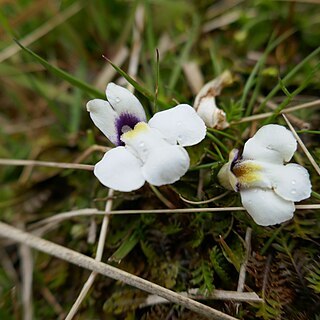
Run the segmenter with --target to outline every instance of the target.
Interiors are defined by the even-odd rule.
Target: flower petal
[[[111,107],[107,101],[99,99],[95,99],[89,101],[86,106],[91,118],[94,123],[104,134],[112,143],[117,144],[118,142],[117,132],[115,124],[116,124],[116,119],[117,115],[115,111]]]
[[[110,150],[104,156],[95,166],[94,171],[95,175],[103,185],[116,190],[127,192],[138,189],[146,182],[142,174],[141,167],[141,162],[132,154],[124,147],[120,146]]]
[[[180,179],[187,171],[189,167],[190,162],[188,154],[186,150],[182,147],[178,145],[170,145],[165,147],[160,148],[156,148],[150,153],[148,158],[142,168],[142,171],[145,178],[151,185],[159,186],[173,183]]]
[[[265,163],[264,168],[274,190],[277,194],[286,200],[295,201],[300,201],[304,199],[309,198],[311,193],[311,184],[308,171],[303,167],[297,164],[275,165],[267,167]]]
[[[202,119],[198,115],[192,107],[186,104],[181,104],[174,107],[174,108],[156,113],[150,120],[148,124],[151,127],[157,129],[165,136],[167,141],[173,144],[178,143],[183,146],[190,146],[198,143],[205,138],[206,131],[206,127]]]
[[[109,102],[119,116],[120,115],[125,114],[133,116],[139,119],[139,121],[146,121],[146,117],[145,112],[141,104],[137,98],[128,90],[124,88],[113,83],[108,83],[106,90],[106,95]]]
[[[256,223],[263,226],[278,224],[288,220],[292,218],[295,207],[293,202],[285,200],[279,196],[271,190],[262,189],[256,188],[251,189],[241,190],[240,192],[242,203],[243,205]]]
[[[251,159],[271,162],[274,163],[281,163],[289,161],[292,157],[297,147],[297,143],[294,137],[290,131],[284,127],[279,125],[270,124],[262,127],[258,130],[254,136],[245,143],[244,148],[243,155],[243,159]]]

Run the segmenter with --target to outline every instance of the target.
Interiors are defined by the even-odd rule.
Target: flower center
[[[262,177],[260,173],[259,173],[262,169],[261,165],[253,161],[247,160],[249,161],[240,161],[235,164],[232,169],[233,174],[235,175],[241,187],[249,187],[254,183],[262,179]]]
[[[123,134],[134,129],[135,125],[140,122],[140,119],[134,115],[127,113],[122,113],[116,120],[115,127],[116,125],[117,137],[117,141],[118,141],[117,145],[124,145],[120,138],[122,135]]]
[[[152,150],[161,148],[170,145],[163,138],[159,131],[150,127],[147,123],[143,122],[139,122],[135,125],[134,129],[129,131],[122,134],[121,139],[125,144],[125,146],[143,162],[145,162],[149,155]]]
[[[122,140],[126,140],[135,138],[136,137],[140,134],[145,133],[147,132],[149,128],[147,124],[144,122],[138,122],[131,131],[129,127],[129,130],[125,131],[122,136]],[[126,127],[128,127],[127,125]]]

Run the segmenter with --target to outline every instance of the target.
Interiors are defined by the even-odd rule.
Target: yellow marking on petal
[[[262,170],[262,166],[256,163],[252,162],[242,162],[242,163],[235,165],[232,170],[234,174],[237,178],[239,183],[242,185],[247,185],[261,180],[262,178],[261,174],[258,172]]]
[[[123,134],[122,137],[124,139],[131,139],[136,137],[140,134],[148,131],[149,129],[148,125],[144,122],[140,122],[136,124],[133,130],[131,130]]]

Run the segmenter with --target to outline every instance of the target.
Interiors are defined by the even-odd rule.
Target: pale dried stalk
[[[64,317],[64,312],[61,306],[55,297],[52,293],[47,287],[43,287],[41,290],[41,293],[42,295],[45,299],[52,307],[52,308],[57,315],[58,315],[58,319],[63,319]]]
[[[177,293],[134,275],[114,267],[98,261],[89,257],[72,250],[35,236],[4,223],[0,222],[0,236],[5,237],[24,244],[40,251],[64,260],[81,267],[101,274],[116,280],[118,280],[142,290],[162,297],[172,302],[183,306],[210,319],[225,320],[235,320],[236,318],[230,316]]]
[[[74,317],[87,294],[93,284],[96,277],[98,273],[93,271],[84,285],[79,295],[76,300],[65,319],[66,320],[70,320]],[[105,214],[103,220],[100,233],[96,254],[95,260],[100,262],[102,258],[108,228],[109,222],[109,214]],[[108,201],[107,199],[105,210],[106,212],[111,211],[112,207],[114,190],[109,188],[108,197]]]
[[[46,117],[48,116],[40,118],[33,120],[32,120],[26,124],[25,122],[16,124],[4,125],[4,127],[2,127],[3,132],[8,135],[12,135],[17,133],[21,133],[25,132],[34,131],[41,128],[52,125],[56,122],[56,118]]]
[[[251,247],[251,239],[252,229],[248,227],[246,231],[245,241],[246,245],[246,251],[245,258],[240,268],[238,285],[237,290],[237,292],[243,292],[245,283],[246,273],[246,269],[248,261],[250,255]]]
[[[248,302],[246,303],[254,302],[261,303],[264,301],[254,292],[246,292],[228,291],[215,289],[211,294],[207,296],[199,295],[198,293],[199,289],[191,289],[186,292],[181,292],[180,294],[190,298],[193,298],[199,300],[221,300],[239,302]],[[170,303],[170,301],[156,295],[149,295],[145,301],[138,307],[142,308],[158,304]]]
[[[85,3],[78,1],[68,7],[67,9],[60,13],[55,15],[54,17],[50,19],[40,27],[35,30],[19,41],[24,46],[28,46],[42,37],[61,24],[74,15],[82,9]],[[12,44],[1,52],[0,53],[0,63],[4,61],[20,51],[21,47],[16,44]]]
[[[211,19],[223,14],[226,12],[230,12],[231,9],[243,2],[245,1],[243,0],[227,0],[229,1],[224,1],[215,3],[207,9],[206,13],[205,14],[206,18]]]
[[[288,119],[295,125],[300,129],[310,129],[310,123],[307,122],[295,116],[296,115],[287,114]],[[277,104],[270,100],[268,102],[267,100],[266,106],[270,108],[272,110],[276,110],[277,108]],[[264,103],[262,102],[266,99],[263,97],[259,97],[258,100],[260,103]]]
[[[281,111],[280,110],[280,114],[289,113],[299,110],[312,107],[316,107],[320,106],[320,100],[317,100],[310,102],[299,105],[292,107],[286,108]],[[268,113],[264,113],[241,118],[240,120],[231,122],[232,125],[240,123],[249,122],[267,118],[273,115],[273,112],[266,112]]]
[[[189,61],[185,63],[184,63],[182,67],[193,95],[197,95],[199,91],[200,91],[204,84],[204,79],[199,64],[193,61]]]
[[[235,22],[236,21],[241,17],[241,10],[237,10],[239,11],[229,12],[227,12],[227,13],[204,24],[201,31],[202,31],[202,33],[212,32],[212,31]]]
[[[241,11],[227,12],[226,13],[202,25],[201,33],[204,34],[226,26],[238,20],[241,16]],[[161,54],[161,59],[163,59],[168,51],[172,50],[179,46],[188,41],[188,34],[183,34],[175,39],[176,40],[172,41],[166,32],[160,40],[159,47],[159,51]],[[238,2],[240,3],[244,0]]]
[[[287,117],[283,114],[282,115],[283,117],[290,129],[294,136],[298,142],[301,148],[304,152],[312,165],[318,174],[319,176],[320,174],[320,169],[318,165],[308,150],[291,124]]]
[[[142,43],[141,38],[141,34],[143,30],[144,22],[144,7],[140,5],[136,8],[135,19],[135,26],[133,30],[133,49],[130,58],[128,73],[131,77],[135,77],[137,73],[139,63],[139,59]],[[109,189],[108,198],[105,209],[106,213],[103,219],[97,249],[95,260],[97,261],[101,261],[107,233],[109,222],[109,216],[108,212],[112,210],[113,196],[114,191],[111,189]],[[73,319],[86,295],[92,286],[98,273],[93,271],[84,285],[78,297],[72,307],[65,320],[69,320]],[[129,84],[126,88],[133,93],[134,87]],[[127,52],[123,52],[123,56],[125,56]]]
[[[139,63],[139,59],[142,46],[142,35],[144,28],[144,19],[145,11],[143,5],[139,4],[137,8],[135,14],[135,23],[133,29],[133,46],[130,58],[128,70],[128,74],[133,78],[135,78],[137,74]],[[134,87],[130,84],[128,84],[127,89],[132,92],[134,91]]]
[[[174,209],[175,207],[175,205],[164,196],[156,187],[150,184],[150,187],[151,189],[157,197],[164,205],[170,209]]]
[[[32,293],[33,271],[33,260],[31,248],[26,245],[22,243],[19,248],[19,253],[21,261],[21,277],[22,285],[21,290],[22,296],[23,316],[23,320],[33,320],[33,304]],[[20,225],[23,226],[23,224]]]
[[[83,161],[87,158],[93,153],[97,151],[105,153],[106,152],[111,149],[111,148],[99,145],[93,145],[88,148],[76,158],[73,162],[73,163],[77,164]]]
[[[239,277],[238,281],[237,292],[243,292],[244,290],[246,276],[246,272],[248,261],[250,256],[251,248],[251,240],[252,230],[249,226],[246,231],[245,239],[246,247],[246,251],[244,260],[242,264],[241,265],[239,273]],[[240,306],[240,304],[238,304],[236,305],[237,313]]]
[[[33,160],[26,160],[6,159],[0,159],[0,165],[21,166],[41,166],[57,168],[70,169],[77,169],[84,170],[93,171],[94,167],[93,165],[81,164],[70,163],[56,162],[39,161]]]
[[[184,198],[180,195],[179,194],[180,199],[181,199],[185,202],[189,204],[199,205],[206,204],[217,201],[218,200],[224,197],[228,194],[230,193],[230,191],[226,191],[226,192],[211,199],[200,201],[192,201]]]
[[[96,209],[89,208],[60,213],[50,217],[46,218],[35,223],[30,226],[30,230],[34,230],[44,225],[51,223],[57,223],[69,219],[79,217],[101,215],[110,214],[114,215],[133,214],[146,214],[148,213],[153,214],[176,213],[186,213],[184,214],[193,213],[197,213],[206,212],[210,213],[219,212],[246,211],[245,207],[222,207],[220,208],[197,208],[167,209],[133,210],[118,210],[106,212],[104,211],[99,211]],[[320,209],[320,204],[308,204],[304,205],[295,205],[295,209],[298,210]]]

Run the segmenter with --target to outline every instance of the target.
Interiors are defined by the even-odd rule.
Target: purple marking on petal
[[[123,134],[122,129],[125,126],[127,126],[131,128],[132,129],[134,129],[134,126],[139,122],[143,121],[144,120],[140,119],[134,115],[127,113],[122,113],[116,120],[115,127],[116,125],[117,137],[117,146],[125,145],[124,144],[120,139],[121,135]]]
[[[232,160],[230,168],[232,170],[236,164],[240,159],[240,154],[239,150],[236,149],[233,160]]]

